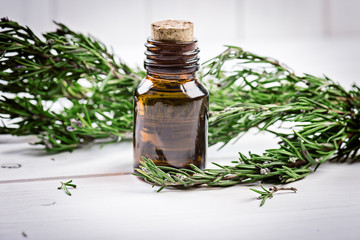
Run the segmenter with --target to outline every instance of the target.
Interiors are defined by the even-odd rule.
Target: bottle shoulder
[[[153,84],[151,80],[150,80],[145,77],[146,78],[143,78],[141,82],[139,84],[135,89],[135,93],[133,93],[137,96],[146,94],[153,88]]]
[[[149,79],[145,77],[138,86],[135,90],[135,96],[147,96],[151,95],[155,97],[160,96],[167,97],[172,98],[170,97],[183,98],[191,98],[189,99],[195,98],[208,97],[209,94],[205,86],[199,81],[195,78],[190,80],[182,81],[154,81]]]

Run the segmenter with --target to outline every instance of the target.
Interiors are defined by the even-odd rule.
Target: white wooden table
[[[55,155],[47,155],[37,147],[28,144],[34,137],[16,137],[0,134],[0,240],[33,239],[230,239],[360,239],[360,189],[360,163],[328,163],[323,165],[314,173],[302,180],[288,185],[298,188],[298,193],[279,193],[260,208],[260,201],[256,200],[257,194],[249,190],[250,185],[241,185],[228,188],[204,188],[185,190],[166,189],[159,194],[149,185],[131,175],[132,169],[132,146],[130,142],[108,145],[101,149],[99,145],[87,146],[72,153],[63,153]],[[313,44],[310,49],[303,48],[292,54],[286,50],[292,46],[282,46],[281,59],[303,72],[307,66],[311,69],[327,72],[328,68],[338,76],[354,81],[358,76],[358,68],[348,71],[347,66],[360,66],[360,49],[355,40],[346,45],[342,41],[329,45],[333,48],[331,53],[320,48],[324,55],[306,59],[312,51],[325,45],[318,43]],[[234,144],[217,151],[215,146],[208,149],[208,163],[214,161],[225,164],[237,159],[237,151],[261,153],[265,148],[276,147],[277,140],[266,134],[251,132]],[[68,196],[62,191],[57,189],[61,181],[72,180],[77,185],[77,189],[70,189],[72,196]],[[271,55],[274,44],[267,47],[259,45],[259,51]],[[301,56],[301,61],[295,62],[293,55]],[[341,59],[330,58],[331,54],[340,55]],[[251,43],[243,43],[251,49]],[[317,68],[313,66],[315,62],[319,62]],[[338,66],[335,70],[330,66]]]

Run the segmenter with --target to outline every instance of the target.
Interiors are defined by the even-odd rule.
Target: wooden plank
[[[132,144],[129,142],[104,146],[102,150],[99,145],[88,145],[71,153],[67,152],[53,155],[46,154],[42,149],[28,144],[27,139],[7,136],[8,137],[2,141],[16,141],[14,142],[0,145],[0,163],[3,167],[0,170],[1,180],[8,180],[51,177],[77,175],[99,174],[112,173],[122,173],[132,171]],[[5,168],[12,164],[20,164],[21,168]],[[19,142],[15,143],[18,138]]]
[[[200,239],[254,238],[259,239],[293,239],[357,239],[360,233],[360,206],[357,200],[360,196],[360,192],[354,183],[359,182],[359,164],[325,164],[315,173],[303,180],[290,184],[298,188],[298,193],[279,193],[260,208],[256,193],[248,190],[249,185],[218,189],[195,189],[187,191],[172,189],[158,193],[147,184],[130,175],[83,179],[73,179],[78,188],[70,189],[72,197],[57,189],[60,184],[58,180],[50,181],[6,184],[0,184],[0,239],[24,239],[21,232],[25,232],[29,239],[164,239]]]
[[[69,176],[80,176],[110,174],[129,173],[133,171],[132,142],[126,142],[106,145],[101,149],[101,144],[92,144],[76,150],[71,153],[67,152],[56,154],[47,154],[38,146],[31,145],[28,143],[36,141],[36,137],[16,137],[3,134],[0,138],[0,181],[11,181],[36,179],[47,178],[63,178]],[[237,160],[239,150],[246,153],[250,150],[255,153],[260,153],[265,149],[269,147],[275,147],[277,142],[273,140],[273,136],[265,134],[255,135],[253,131],[235,144],[230,144],[220,150],[217,149],[222,145],[217,145],[209,148],[207,166],[211,168],[211,162],[215,161],[224,164],[230,164],[230,160]],[[20,163],[21,167],[16,168]]]

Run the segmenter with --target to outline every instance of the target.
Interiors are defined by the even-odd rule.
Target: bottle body
[[[196,79],[195,74],[197,67],[197,60],[195,68],[183,68],[184,63],[190,58],[185,56],[185,60],[176,62],[177,66],[165,67],[175,62],[177,57],[171,58],[172,55],[176,55],[177,48],[168,43],[166,43],[174,49],[168,53],[164,57],[174,59],[166,62],[160,68],[156,68],[159,64],[162,54],[156,57],[158,60],[149,64],[145,63],[145,67],[147,67],[147,75],[139,85],[136,90],[134,96],[134,136],[133,140],[134,152],[134,167],[139,167],[142,157],[150,158],[156,165],[169,166],[179,168],[189,168],[191,163],[203,169],[205,165],[207,143],[208,113],[208,93],[204,86]],[[150,48],[157,44],[149,40],[151,44],[146,47]],[[180,52],[188,54],[190,51],[180,51]],[[191,48],[197,48],[196,45]],[[162,48],[159,49],[167,52]]]

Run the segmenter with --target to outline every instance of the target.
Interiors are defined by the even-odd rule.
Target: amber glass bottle
[[[179,168],[189,168],[190,163],[204,169],[206,156],[207,140],[208,100],[208,93],[204,86],[196,79],[195,73],[198,68],[198,49],[196,40],[187,42],[165,41],[156,41],[149,38],[146,44],[146,59],[144,64],[147,71],[147,75],[139,85],[136,90],[134,96],[134,134],[133,138],[134,156],[134,167],[138,167],[140,163],[142,156],[152,159],[156,165],[169,166]]]

